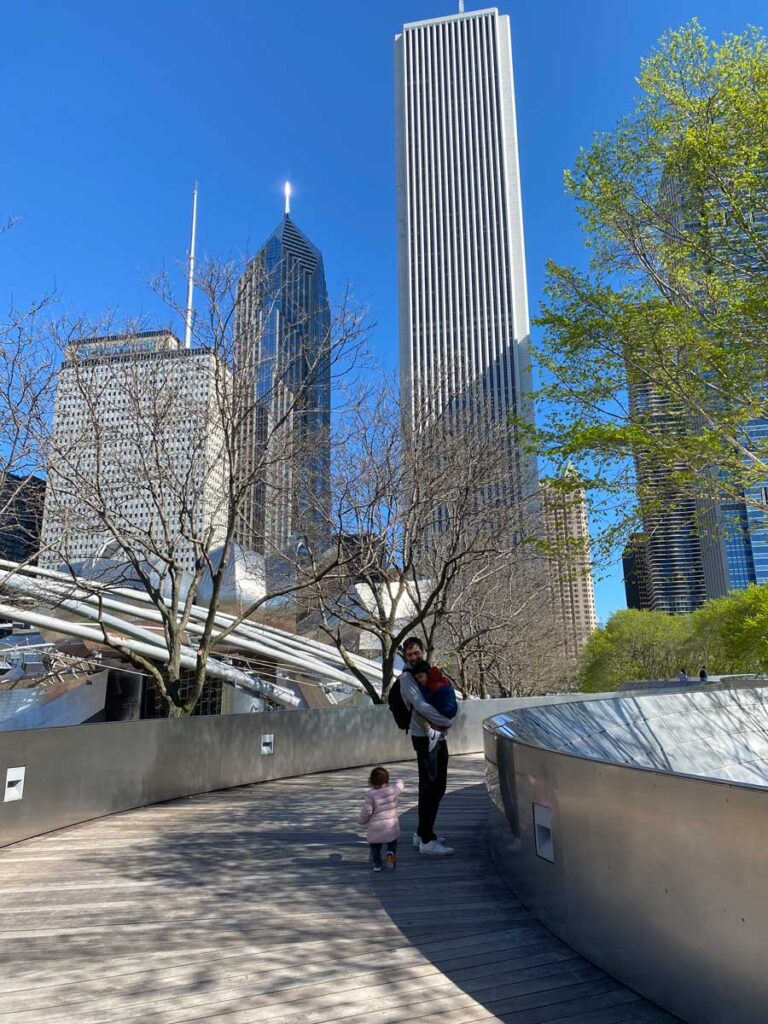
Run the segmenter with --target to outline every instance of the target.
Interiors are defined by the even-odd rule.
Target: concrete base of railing
[[[359,707],[117,723],[0,733],[0,787],[6,787],[7,769],[26,768],[22,798],[0,803],[0,846],[111,813],[204,792],[299,775],[413,758],[414,753],[408,737],[397,729],[387,707]],[[483,749],[482,720],[515,704],[511,700],[466,701],[449,739],[452,754],[479,752]]]

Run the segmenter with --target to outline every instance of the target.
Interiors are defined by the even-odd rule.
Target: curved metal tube
[[[272,658],[289,666],[307,670],[362,690],[361,684],[351,675],[339,653],[329,646],[307,638],[301,638],[273,627],[251,622],[240,624],[223,640],[233,647],[237,647]],[[19,583],[27,577],[45,579],[50,585],[69,588],[78,587],[80,599],[99,601],[104,605],[157,621],[163,620],[156,608],[147,609],[136,606],[153,605],[152,599],[145,592],[128,588],[112,587],[36,566],[21,566],[17,563],[0,559],[0,567],[11,572],[4,584],[21,590]],[[381,682],[381,670],[378,664],[355,654],[352,659],[374,685]],[[235,620],[233,616],[218,612],[214,617],[214,623],[224,629],[230,627]],[[192,605],[191,618],[198,622],[207,619],[209,612],[204,606]],[[118,603],[115,598],[105,595],[118,595],[135,604]],[[200,633],[203,629],[190,622],[188,631]],[[104,591],[104,596],[93,594],[94,588]]]
[[[290,691],[230,666],[225,665],[214,659],[209,659],[206,669],[209,674],[251,694],[266,697],[288,707],[297,707],[301,700]],[[25,621],[40,628],[54,630],[63,634],[98,643],[104,643],[104,635],[102,631],[59,618],[0,603],[0,615],[19,621]],[[168,663],[170,656],[166,647],[132,638],[114,636],[114,642],[122,644],[126,648],[151,660]],[[195,669],[197,663],[196,654],[182,653],[180,663],[183,668]],[[117,619],[121,632],[128,625]]]

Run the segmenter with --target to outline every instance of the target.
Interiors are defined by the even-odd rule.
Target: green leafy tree
[[[658,612],[624,610],[615,613],[608,621],[605,627],[593,632],[582,653],[580,672],[580,689],[589,692],[612,690],[625,681],[674,678],[687,663],[690,655],[692,637],[690,616],[673,616]]]
[[[581,655],[579,678],[581,689],[590,692],[611,691],[622,683],[636,680],[675,679],[683,667],[694,678],[703,663],[712,675],[768,673],[768,585],[755,586],[709,601],[690,615],[670,615],[660,612],[625,610],[614,613],[605,626],[592,634]]]
[[[634,110],[611,132],[597,135],[565,177],[566,190],[575,200],[589,257],[586,271],[549,262],[546,300],[538,323],[545,330],[538,354],[542,369],[539,409],[544,416],[533,442],[539,453],[556,463],[575,459],[586,484],[607,498],[614,514],[603,541],[625,531],[638,509],[618,500],[630,484],[637,484],[640,512],[661,511],[678,493],[742,497],[764,509],[766,495],[757,485],[768,478],[768,442],[749,435],[747,424],[768,417],[768,56],[765,36],[756,28],[712,42],[696,20],[665,35],[642,65],[638,81],[641,91]],[[654,467],[651,476],[641,473],[642,465]]]
[[[694,644],[703,663],[713,667],[719,673],[762,673],[768,671],[768,585],[750,587],[743,591],[733,592],[725,597],[709,601],[691,615]]]

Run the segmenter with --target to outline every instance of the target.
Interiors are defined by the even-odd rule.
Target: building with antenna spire
[[[190,246],[188,254],[188,276],[185,321],[185,330],[184,347],[188,350],[191,346],[193,323],[193,306],[196,238],[198,192],[198,184],[196,180],[193,189],[192,221],[191,228]]]
[[[164,542],[184,572],[195,571],[202,537],[211,551],[227,538],[229,497],[224,396],[231,390],[231,371],[226,361],[208,347],[192,348],[194,283],[198,182],[193,183],[191,236],[188,253],[184,343],[168,328],[87,337],[70,343],[58,377],[49,452],[48,479],[43,517],[41,565],[52,568],[107,557],[120,561],[132,549],[143,549],[148,562],[156,564]],[[109,523],[127,538],[122,550]]]
[[[238,285],[235,352],[235,386],[252,388],[256,400],[239,436],[238,455],[248,492],[235,538],[245,548],[266,555],[268,577],[283,555],[304,544],[314,551],[324,551],[330,539],[330,311],[321,252],[294,223],[290,211],[291,185],[285,183],[283,219],[250,262]],[[252,472],[256,460],[262,460],[266,470],[261,474]]]

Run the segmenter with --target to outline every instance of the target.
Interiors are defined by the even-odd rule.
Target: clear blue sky
[[[95,316],[110,308],[125,318],[144,314],[168,321],[145,283],[153,273],[183,257],[187,243],[191,184],[200,179],[199,246],[216,255],[254,250],[275,226],[282,212],[281,182],[294,182],[293,217],[323,251],[332,294],[349,281],[378,322],[375,346],[392,366],[397,359],[393,128],[392,39],[403,23],[450,13],[458,5],[430,0],[389,0],[385,3],[305,0],[134,0],[123,4],[89,0],[37,0],[4,5],[0,74],[2,125],[0,168],[0,220],[13,214],[23,218],[11,234],[0,237],[0,304],[12,295],[21,302],[57,286],[69,308]],[[516,0],[499,8],[512,22],[531,314],[538,308],[546,257],[577,264],[583,257],[573,211],[562,190],[561,173],[596,130],[608,129],[632,105],[638,62],[664,30],[697,17],[713,36],[768,21],[765,0],[550,0]],[[598,613],[603,619],[625,602],[618,567],[597,583]],[[468,10],[487,5],[466,0]]]

